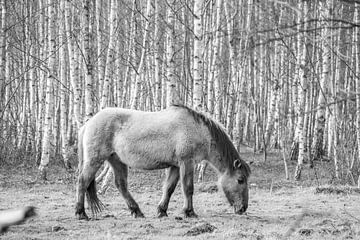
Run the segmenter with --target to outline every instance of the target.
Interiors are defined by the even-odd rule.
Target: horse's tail
[[[96,183],[95,179],[93,179],[90,183],[87,189],[86,195],[87,197],[88,204],[92,212],[92,214],[96,214],[95,215],[105,209],[105,205],[99,200],[97,196]]]
[[[97,194],[95,178],[90,182],[90,183],[86,190],[86,193],[88,204],[93,214],[96,214],[102,211],[105,207],[105,205],[98,199]],[[79,160],[78,167],[78,171],[80,175],[83,170],[84,151],[83,146],[83,137],[85,129],[85,126],[84,126],[80,128],[78,135],[78,162]]]

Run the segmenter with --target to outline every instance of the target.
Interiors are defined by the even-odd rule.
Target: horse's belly
[[[176,165],[176,163],[171,161],[164,161],[152,159],[136,156],[130,156],[122,158],[121,159],[122,162],[130,167],[140,169],[148,170],[161,169]]]
[[[153,146],[151,148],[137,145],[137,148],[134,144],[133,146],[129,146],[124,148],[117,152],[122,162],[130,167],[134,168],[150,170],[166,168],[172,166],[178,165],[174,158],[172,151],[163,145]]]

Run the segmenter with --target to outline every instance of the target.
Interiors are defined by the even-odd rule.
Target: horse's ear
[[[238,159],[236,159],[233,164],[236,169],[237,167],[237,169],[241,167],[241,161]]]

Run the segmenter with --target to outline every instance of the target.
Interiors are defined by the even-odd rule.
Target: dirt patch
[[[216,228],[216,227],[208,223],[204,223],[204,224],[199,225],[192,228],[188,231],[187,231],[185,235],[188,236],[196,236],[200,234],[207,233],[212,233]]]
[[[315,193],[333,194],[353,194],[355,193],[360,194],[360,188],[345,186],[328,186],[324,187],[318,187],[315,189]]]

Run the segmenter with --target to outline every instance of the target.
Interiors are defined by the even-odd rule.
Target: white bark
[[[73,36],[71,27],[72,23],[71,18],[71,1],[65,1],[65,21],[66,41],[66,45],[68,54],[68,58],[67,60],[69,64],[69,77],[72,89],[74,96],[74,114],[76,121],[78,130],[82,126],[83,122],[80,109],[81,105],[81,98],[82,90],[79,83],[79,51],[78,46],[74,46],[74,44],[72,36]]]
[[[92,117],[94,112],[94,105],[92,97],[93,91],[93,63],[90,54],[90,35],[91,33],[89,28],[90,22],[90,0],[83,0],[83,12],[84,12],[82,17],[83,41],[83,49],[85,65],[86,72],[85,73],[85,121],[86,121]]]
[[[355,74],[355,82],[356,92],[360,94],[360,31],[359,27],[354,29],[355,45],[355,57],[356,61]],[[360,161],[360,110],[360,95],[356,93],[356,127],[357,132],[356,134],[357,142],[358,158],[359,163]],[[354,16],[355,22],[359,22],[360,20],[360,5],[359,3],[355,3],[355,12]],[[360,177],[359,175],[358,182],[358,188],[360,188]]]
[[[298,104],[297,111],[298,115],[297,122],[296,133],[297,139],[294,140],[299,143],[298,152],[298,160],[295,172],[294,179],[299,181],[301,177],[301,173],[305,155],[305,151],[306,134],[306,130],[304,124],[304,118],[305,110],[304,112],[305,107],[307,90],[307,52],[306,45],[307,37],[305,33],[303,34],[299,34],[298,43],[298,62],[297,64],[298,68],[298,72],[297,74],[299,79],[298,90]],[[305,23],[307,21],[308,7],[308,3],[304,0],[302,10],[303,8],[304,17],[303,19]],[[306,30],[306,25],[304,26],[305,30]]]
[[[201,110],[203,106],[202,107],[203,89],[202,65],[203,57],[203,45],[202,22],[202,14],[203,0],[195,0],[194,3],[194,47],[193,70],[194,81],[193,94],[193,105],[196,110]]]
[[[216,24],[214,25],[214,29],[212,29],[215,33],[215,40],[213,48],[213,52],[214,52],[211,69],[211,76],[210,74],[211,81],[214,85],[214,113],[215,119],[219,121],[221,116],[221,99],[222,101],[221,92],[221,83],[219,78],[220,64],[220,55],[219,57],[220,50],[220,46],[222,38],[220,29],[221,17],[222,0],[217,0],[216,3]]]
[[[312,161],[321,157],[324,153],[323,140],[324,142],[324,136],[326,117],[326,111],[325,107],[326,103],[326,98],[328,83],[329,78],[330,80],[330,58],[331,48],[330,29],[328,21],[327,21],[330,17],[330,9],[327,1],[321,1],[320,3],[322,16],[323,26],[322,34],[323,36],[322,59],[322,71],[320,81],[320,87],[319,91],[318,104],[319,108],[316,114],[316,118],[315,131],[312,147]]]
[[[53,108],[53,85],[56,80],[56,41],[55,43],[56,35],[56,20],[55,7],[54,0],[48,0],[48,8],[50,19],[48,31],[49,31],[49,44],[50,54],[48,63],[49,69],[46,84],[45,114],[44,129],[42,141],[42,152],[40,166],[39,165],[40,177],[41,179],[46,180],[46,176],[47,166],[50,160],[51,151],[52,151],[51,145],[52,139],[52,122],[54,113]]]
[[[155,37],[154,35],[155,41],[155,54],[154,52],[155,67],[154,72],[155,70],[155,109],[158,111],[162,110],[161,109],[161,87],[162,89],[161,80],[161,44],[160,33],[161,35],[160,26],[160,0],[155,0]]]
[[[167,80],[167,102],[166,106],[168,107],[173,104],[176,104],[180,102],[178,94],[176,87],[175,64],[175,16],[173,10],[174,9],[169,8],[168,11],[167,20],[169,28],[167,32],[167,44],[166,48],[167,66],[167,70],[166,74]],[[174,6],[175,2],[174,0],[173,0],[171,5],[169,6]]]
[[[100,108],[102,109],[106,107],[107,105],[108,100],[110,92],[110,82],[112,78],[112,74],[111,65],[110,65],[113,61],[115,57],[116,53],[116,33],[117,25],[116,27],[117,22],[118,0],[112,0],[110,4],[111,4],[111,9],[109,19],[110,24],[110,28],[109,45],[106,57],[107,66],[105,68],[105,77],[103,85],[101,99]]]
[[[59,24],[59,34],[60,50],[59,54],[60,62],[60,77],[61,81],[60,94],[60,120],[61,142],[61,151],[65,167],[68,168],[70,167],[69,163],[68,148],[68,142],[67,133],[68,123],[67,119],[68,115],[68,111],[67,96],[68,98],[67,89],[67,77],[66,66],[67,62],[66,49],[67,45],[66,44],[65,18],[65,1],[60,1],[60,8],[61,20]]]
[[[151,1],[147,0],[147,5],[145,18],[145,26],[143,38],[141,54],[140,61],[136,72],[134,81],[135,83],[134,96],[131,107],[132,109],[136,109],[138,106],[138,100],[139,100],[138,96],[142,84],[141,80],[141,76],[143,73],[144,64],[146,56],[146,47],[148,39],[149,25],[150,23],[149,18],[151,11]]]
[[[5,54],[6,48],[6,28],[5,30],[6,24],[6,13],[5,0],[1,0],[0,3],[1,16],[0,43],[0,115],[1,113],[2,115],[4,106],[3,105],[4,101],[3,97],[5,94],[5,82],[6,78],[5,74],[6,68],[5,70],[6,62],[6,57],[5,59],[6,53]],[[0,123],[0,132],[1,134],[2,126],[2,120]]]

